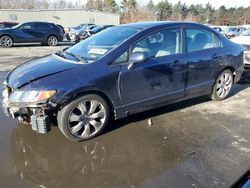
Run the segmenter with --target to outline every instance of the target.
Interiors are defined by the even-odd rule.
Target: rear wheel
[[[222,100],[228,97],[229,94],[231,90],[233,83],[233,75],[231,71],[229,70],[225,70],[220,74],[216,80],[215,85],[214,83],[213,91],[211,97],[214,100]]]
[[[5,35],[0,38],[0,42],[3,48],[4,47],[9,47],[13,46],[13,39],[10,37]]]
[[[86,95],[79,98],[73,101],[61,109],[58,113],[57,119],[58,121],[58,125],[63,134],[69,139],[73,141],[77,141],[86,140],[91,138],[101,133],[107,124],[109,119],[109,107],[106,101],[101,97],[97,95],[92,94]]]
[[[57,46],[58,44],[58,38],[55,36],[49,36],[47,40],[48,45],[51,46]]]

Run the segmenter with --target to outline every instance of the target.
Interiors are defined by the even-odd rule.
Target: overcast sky
[[[233,7],[239,7],[241,6],[246,7],[250,6],[250,0],[180,0],[182,3],[186,3],[187,5],[194,4],[202,4],[204,5],[208,3],[212,4],[213,7],[218,8],[222,5],[223,5],[228,8]],[[137,0],[138,2],[146,4],[149,0]],[[173,4],[178,3],[179,0],[169,0],[168,1]],[[154,3],[157,3],[161,1],[162,0],[153,0]],[[121,2],[123,0],[116,0],[117,2]]]

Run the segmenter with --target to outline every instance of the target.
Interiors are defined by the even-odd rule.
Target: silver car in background
[[[241,44],[246,47],[245,51],[244,52],[244,59],[245,67],[248,69],[250,69],[250,29],[249,29],[247,30],[246,30],[239,36],[231,39],[232,41],[236,43]]]
[[[239,36],[240,34],[246,30],[246,28],[241,26],[240,27],[234,26],[236,27],[229,27],[222,31],[221,33],[228,38],[231,39],[231,38]]]

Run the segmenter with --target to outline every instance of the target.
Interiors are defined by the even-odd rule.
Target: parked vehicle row
[[[238,36],[246,30],[248,28],[241,26],[211,26],[211,27],[219,32],[226,37],[230,39],[234,37],[237,37]]]
[[[19,24],[11,28],[7,28],[3,29],[0,30],[0,44],[4,47],[9,47],[13,46],[14,43],[35,43],[39,42],[44,45],[55,46],[60,42],[62,41],[64,37],[64,33],[63,29],[59,26],[53,23],[43,22],[27,22],[25,23]]]
[[[71,41],[76,42],[76,40],[77,36],[83,33],[87,30],[90,30],[96,27],[96,25],[94,24],[81,24],[81,25],[74,27],[69,28],[69,30],[66,34],[66,38]]]
[[[78,42],[87,38],[92,35],[97,33],[103,30],[113,26],[114,25],[105,25],[85,24],[81,24],[75,27],[69,27],[66,33],[64,27],[58,24],[51,23],[45,22],[28,22],[20,24],[7,22],[2,22],[0,25],[0,43],[2,47],[10,47],[14,45],[14,43],[35,43],[39,42],[43,45],[55,46],[65,38],[69,41],[74,42]]]
[[[67,33],[66,34],[66,38],[71,41],[77,43],[91,36],[108,28],[114,26],[112,25],[102,25],[86,24],[82,24],[82,25],[75,27],[69,28],[69,32]]]
[[[247,29],[243,27],[228,27],[228,28],[220,32],[225,36],[230,39],[231,38],[238,36]]]
[[[108,124],[110,118],[120,119],[136,113],[199,96],[208,95],[211,99],[220,100],[227,98],[233,85],[239,81],[244,70],[243,59],[243,46],[236,44],[209,27],[195,23],[179,22],[146,22],[142,23],[133,23],[111,27],[90,37],[75,45],[57,53],[31,61],[18,67],[8,74],[3,86],[3,110],[6,115],[30,123],[33,130],[39,133],[46,133],[50,131],[52,122],[57,122],[59,129],[69,139],[76,141],[89,139],[101,133]]]
[[[231,39],[233,42],[243,45],[245,48],[244,55],[244,59],[245,67],[246,69],[250,69],[250,29],[248,29],[245,31],[239,36]]]
[[[76,35],[75,40],[75,42],[80,42],[80,41],[85,39],[91,36],[104,30],[110,27],[112,27],[115,25],[94,25],[96,26],[92,26],[92,28],[88,28],[84,30],[80,30],[80,32]]]

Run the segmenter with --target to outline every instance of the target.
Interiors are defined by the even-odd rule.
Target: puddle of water
[[[14,128],[11,134],[10,140],[11,144],[11,153],[12,163],[16,172],[25,183],[25,185],[33,186],[56,187],[131,187],[131,185],[137,187],[146,180],[158,175],[167,169],[174,168],[180,161],[184,159],[183,153],[170,145],[163,145],[163,136],[160,132],[144,129],[140,125],[123,127],[114,131],[85,142],[77,143],[69,141],[62,136],[57,127],[53,128],[52,132],[46,135],[39,135],[29,129],[30,127],[23,125]]]

